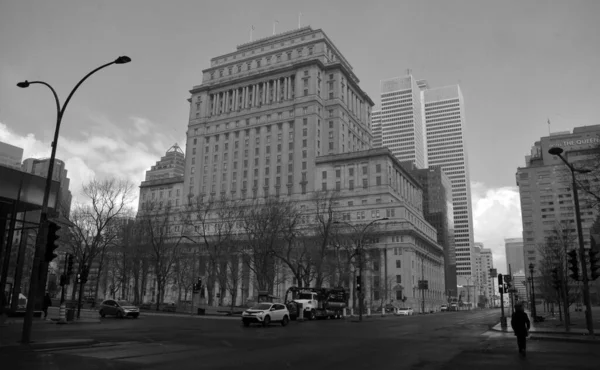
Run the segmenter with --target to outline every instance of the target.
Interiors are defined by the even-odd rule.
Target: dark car
[[[99,311],[100,316],[104,317],[108,315],[115,316],[119,318],[129,317],[138,318],[139,314],[139,308],[130,303],[126,301],[105,300],[101,303]]]

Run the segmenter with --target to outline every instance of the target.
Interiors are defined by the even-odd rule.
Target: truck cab
[[[304,313],[303,317],[313,319],[318,305],[317,293],[313,292],[299,292],[296,299],[294,299],[294,302],[303,304],[302,305]]]

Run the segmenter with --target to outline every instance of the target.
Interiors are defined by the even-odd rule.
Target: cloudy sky
[[[201,71],[209,66],[209,58],[235,50],[236,45],[249,41],[250,26],[255,25],[254,38],[272,35],[273,21],[278,19],[277,32],[296,29],[300,11],[302,24],[323,29],[354,67],[363,89],[379,104],[379,80],[404,75],[409,67],[416,78],[427,80],[432,87],[460,83],[466,103],[468,152],[470,160],[475,238],[494,250],[499,270],[504,271],[503,238],[521,236],[519,200],[514,175],[535,140],[548,133],[548,118],[553,131],[569,130],[576,126],[596,124],[600,113],[600,75],[599,71],[600,1],[463,1],[391,0],[353,1],[223,0],[215,2],[187,0],[159,1],[23,0],[0,2],[0,140],[25,148],[25,157],[48,157],[55,119],[55,106],[50,92],[40,84],[21,90],[14,85],[21,80],[42,80],[52,84],[63,101],[72,88],[88,71],[123,54],[132,57],[132,64],[109,67],[91,78],[77,91],[64,116],[57,156],[66,161],[75,196],[81,184],[94,176],[123,176],[138,184],[149,167],[174,143],[184,144],[188,115],[189,89],[201,82]]]

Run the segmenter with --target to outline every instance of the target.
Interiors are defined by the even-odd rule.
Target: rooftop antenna
[[[280,23],[277,21],[279,20],[274,20],[273,25],[273,35],[275,35],[276,31],[276,24]]]
[[[300,30],[301,26],[301,20],[302,14],[300,11],[298,19],[298,27]]]
[[[549,118],[547,119],[548,127],[549,137],[551,134],[551,123],[549,119]]]
[[[254,25],[252,25],[250,31],[250,41],[254,40],[253,39],[253,30],[255,29]]]
[[[410,75],[412,71],[409,67],[407,70],[407,75]]]

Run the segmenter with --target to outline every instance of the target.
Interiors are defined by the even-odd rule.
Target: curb
[[[531,336],[535,335],[564,336],[586,337],[587,333],[577,332],[555,331],[541,330],[536,329],[532,327],[530,331]],[[492,326],[490,326],[490,330],[498,332],[507,333],[513,334],[514,332],[508,325],[507,328],[502,329],[499,323]]]
[[[12,344],[0,345],[0,350],[5,349],[13,349],[17,348],[21,349],[44,350],[49,350],[65,348],[79,347],[83,347],[92,345],[98,343],[95,339],[65,339],[64,340],[60,340],[32,342],[28,344],[14,343]]]
[[[177,317],[181,318],[204,319],[241,319],[242,315],[230,315],[232,316],[224,315],[209,315],[211,314],[204,315],[182,314],[173,314],[151,313],[141,313],[140,316],[153,317]]]
[[[550,341],[563,342],[580,343],[593,344],[600,345],[600,341],[596,339],[592,339],[591,337],[574,337],[558,335],[553,336],[551,335],[538,335],[530,334],[530,340],[541,341]]]

